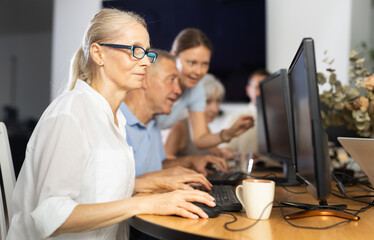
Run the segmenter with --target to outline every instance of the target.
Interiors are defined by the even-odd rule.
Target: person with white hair
[[[180,157],[190,155],[207,155],[211,154],[222,157],[226,159],[230,159],[233,158],[233,153],[230,149],[213,147],[209,149],[199,150],[191,140],[189,129],[191,125],[187,118],[185,118],[174,125],[171,129],[166,140],[165,147],[167,155],[172,156],[176,156]],[[223,85],[213,74],[207,73],[201,81],[205,91],[206,98],[205,113],[204,111],[206,122],[211,123],[217,116],[220,110],[220,105],[223,99],[225,94],[225,90]]]

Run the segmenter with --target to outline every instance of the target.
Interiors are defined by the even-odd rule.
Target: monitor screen
[[[328,148],[326,135],[322,127],[316,69],[315,64],[314,44],[312,39],[306,37],[300,46],[293,60],[289,69],[289,77],[291,89],[291,98],[293,113],[293,121],[295,138],[297,174],[308,186],[308,191],[316,198],[320,200],[326,199],[331,189]]]
[[[256,97],[257,117],[256,121],[257,127],[257,131],[258,149],[258,153],[265,155],[268,153],[268,148],[267,144],[265,128],[264,123],[264,115],[263,111],[261,95]]]
[[[260,83],[260,101],[256,100],[258,111],[257,121],[259,126],[258,131],[259,152],[263,154],[265,152],[271,159],[282,163],[283,167],[283,178],[277,177],[273,179],[277,184],[286,185],[298,185],[301,183],[296,179],[295,168],[295,156],[294,151],[292,118],[289,83],[286,69],[282,69],[269,76]]]
[[[285,99],[289,96],[286,96],[284,89],[286,87],[285,83],[287,76],[286,74],[280,74],[284,71],[279,71],[266,78],[261,84],[261,89],[262,103],[265,120],[265,129],[268,141],[268,153],[270,156],[279,160],[288,161],[292,161],[291,144],[289,133],[286,105],[290,103]]]

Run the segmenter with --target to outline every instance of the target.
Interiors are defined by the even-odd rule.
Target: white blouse
[[[118,127],[114,124],[114,118],[110,106],[103,96],[98,93],[83,81],[78,80],[75,88],[55,99],[42,115],[27,145],[26,156],[16,184],[13,196],[14,215],[12,220],[7,239],[48,239],[67,219],[75,207],[79,204],[99,203],[118,200],[131,197],[134,188],[135,174],[134,158],[132,148],[127,144],[125,128],[126,121],[121,111],[117,111]],[[62,234],[52,239],[117,239],[126,239],[125,227],[118,224],[97,230],[85,233],[71,234]]]

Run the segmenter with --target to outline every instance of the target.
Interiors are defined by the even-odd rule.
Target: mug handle
[[[243,194],[243,185],[238,185],[240,186],[237,186],[235,193],[236,191],[236,195],[238,199],[241,203],[244,209],[245,209],[244,199]]]

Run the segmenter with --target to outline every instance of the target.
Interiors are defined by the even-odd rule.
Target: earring
[[[100,60],[99,65],[103,65],[103,62],[101,61]]]

